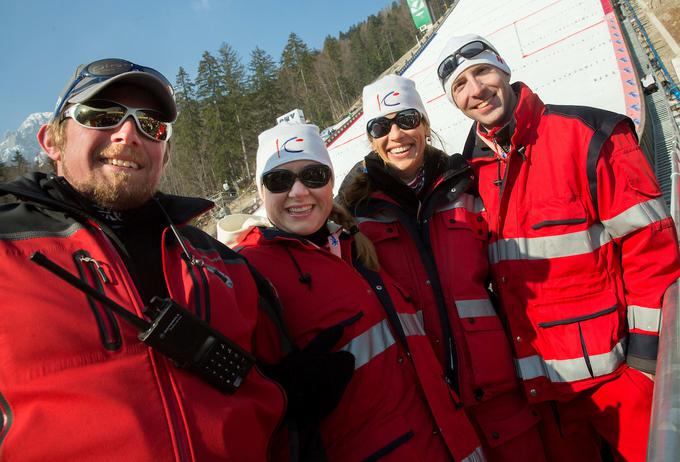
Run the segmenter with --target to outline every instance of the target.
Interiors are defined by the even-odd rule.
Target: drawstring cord
[[[309,290],[312,291],[311,283],[312,285],[312,279],[311,274],[307,273],[303,273],[301,268],[299,264],[293,255],[291,250],[285,244],[283,247],[293,263],[299,275],[298,279],[300,283],[307,285]]]
[[[196,259],[189,251],[174,224],[165,209],[161,204],[159,200],[154,195],[153,199],[157,204],[166,218],[169,224],[169,226],[182,249],[183,258],[193,266],[204,266],[204,262],[200,259]]]

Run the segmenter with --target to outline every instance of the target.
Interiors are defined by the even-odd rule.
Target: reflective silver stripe
[[[422,311],[418,311],[417,313],[397,313],[405,334],[408,336],[417,335],[425,335],[423,324]]]
[[[390,329],[389,320],[384,320],[357,336],[340,349],[352,353],[355,357],[355,370],[366,364],[375,357],[385,351],[395,343],[395,340]],[[398,313],[399,319],[407,336],[426,335],[423,326],[422,310],[415,313]]]
[[[491,264],[496,264],[502,261],[515,260],[549,259],[583,254],[591,252],[605,244],[611,241],[611,237],[600,223],[596,223],[587,230],[560,235],[534,238],[525,238],[503,239],[491,244],[489,248],[489,258]]]
[[[589,253],[606,244],[614,238],[620,237],[647,226],[668,216],[663,199],[660,198],[637,204],[618,215],[602,222],[593,224],[588,230],[559,235],[534,238],[519,238],[503,239],[491,244],[489,248],[489,257],[492,264],[508,260],[520,260],[547,259],[578,255]]]
[[[477,447],[472,453],[460,461],[463,462],[486,462],[486,459],[484,455],[483,451],[481,447]]]
[[[393,223],[398,221],[396,217],[384,215],[377,215],[379,216],[367,217],[355,217],[356,222],[359,224],[366,222],[390,223]]]
[[[661,324],[661,310],[658,308],[652,308],[633,305],[629,305],[627,308],[628,329],[638,329],[650,332],[659,332]]]
[[[591,378],[585,359],[582,357],[570,359],[558,360],[545,360],[537,355],[516,359],[517,368],[519,377],[524,380],[530,380],[538,377],[545,376],[552,382],[570,382],[584,379]],[[622,339],[610,352],[596,355],[589,355],[589,358],[594,376],[597,377],[613,372],[625,359],[624,350],[625,339]]]
[[[668,217],[669,213],[666,209],[665,201],[660,197],[649,201],[636,204],[623,212],[607,220],[601,220],[608,232],[615,238],[621,237]]]
[[[357,336],[340,349],[352,353],[355,357],[355,370],[366,364],[372,359],[383,352],[396,342],[390,330],[388,320],[384,320]]]
[[[467,318],[491,316],[497,316],[497,315],[489,299],[480,299],[476,300],[456,300],[455,302],[457,309],[460,318]]]
[[[441,212],[458,208],[463,208],[472,213],[478,213],[484,211],[485,209],[481,198],[468,194],[463,194],[453,202],[436,209],[436,212]]]

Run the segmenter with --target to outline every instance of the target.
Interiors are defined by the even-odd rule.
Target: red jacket
[[[488,213],[491,235],[489,252],[495,287],[500,295],[511,333],[519,370],[529,397],[538,401],[563,398],[607,380],[620,373],[625,362],[642,370],[654,372],[662,301],[665,290],[680,276],[677,236],[651,169],[637,143],[631,122],[623,116],[594,108],[545,105],[524,84],[514,84],[518,94],[507,160],[494,153],[502,141],[487,135],[485,143],[473,128],[463,153],[470,158],[479,179],[479,191]]]
[[[0,188],[21,198],[20,203],[4,205],[0,211],[0,286],[2,314],[0,321],[0,403],[4,423],[0,435],[0,458],[4,461],[118,461],[123,460],[202,461],[266,461],[270,438],[282,418],[286,400],[281,389],[253,368],[235,394],[224,394],[190,373],[177,369],[171,362],[136,339],[136,330],[98,303],[27,259],[36,250],[139,316],[143,316],[141,300],[122,257],[100,225],[80,210],[45,193],[58,181],[38,176]],[[166,229],[163,238],[163,269],[170,296],[205,320],[244,349],[252,351],[252,340],[258,324],[258,291],[244,259],[195,228],[177,225],[187,250],[203,265],[188,265],[174,236]],[[208,206],[209,202],[160,195],[160,201],[180,224]]]
[[[339,193],[357,219],[361,231],[371,238],[379,255],[382,267],[412,294],[414,305],[423,312],[425,331],[441,362],[448,369],[451,386],[459,391],[468,416],[477,429],[489,460],[512,461],[544,460],[539,437],[535,428],[538,418],[526,401],[515,371],[509,340],[487,290],[490,280],[487,252],[488,229],[481,200],[468,192],[473,180],[470,167],[460,155],[449,156],[429,146],[425,153],[423,190],[417,195],[399,179],[392,175],[375,153],[368,154]]]
[[[367,200],[358,200],[349,207],[356,217],[362,232],[372,240],[380,257],[380,263],[393,278],[411,294],[417,307],[423,310],[425,330],[443,365],[454,362],[454,383],[466,406],[485,401],[518,387],[509,341],[487,291],[489,272],[487,257],[488,230],[480,200],[465,192],[471,184],[471,169],[460,156],[451,157],[429,146],[425,154],[425,176],[429,179],[427,189],[419,201],[406,185],[389,174],[375,154],[366,157],[364,178],[355,177],[355,181],[367,181],[371,192]],[[446,343],[452,341],[452,358],[448,357]],[[349,193],[347,187],[340,194]]]
[[[321,422],[321,435],[329,461],[389,460],[394,461],[429,460],[436,461],[449,459],[471,461],[483,460],[476,435],[462,410],[456,406],[457,397],[451,393],[442,378],[442,372],[424,335],[419,316],[398,286],[383,274],[366,271],[358,262],[353,268],[350,236],[342,233],[339,242],[342,258],[306,240],[288,235],[274,229],[254,228],[239,245],[240,251],[276,288],[283,307],[283,316],[294,343],[301,348],[323,330],[363,314],[358,320],[346,327],[337,348],[351,352],[355,357],[355,373],[335,410]]]

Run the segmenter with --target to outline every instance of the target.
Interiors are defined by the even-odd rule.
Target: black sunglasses
[[[387,135],[390,131],[393,124],[395,124],[400,128],[406,130],[415,129],[420,125],[422,118],[421,114],[415,109],[408,109],[397,112],[394,118],[389,119],[385,117],[380,117],[372,119],[367,123],[367,133],[373,138],[380,138]]]
[[[331,168],[322,164],[313,164],[305,167],[296,173],[290,170],[282,169],[271,170],[263,175],[262,181],[267,190],[273,193],[280,193],[290,191],[298,178],[304,186],[314,189],[320,188],[328,184],[332,176]]]
[[[464,45],[446,58],[441,62],[438,68],[437,73],[441,84],[444,85],[446,80],[457,68],[461,63],[461,59],[470,59],[487,50],[491,51],[497,55],[499,54],[495,49],[485,42],[479,41],[473,41]]]

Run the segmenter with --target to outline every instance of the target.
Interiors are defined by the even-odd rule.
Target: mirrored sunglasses
[[[98,129],[107,129],[118,128],[129,116],[133,117],[138,128],[144,135],[155,141],[165,141],[169,139],[172,133],[172,124],[159,120],[164,117],[158,112],[150,109],[140,108],[131,108],[115,102],[100,100],[93,100],[86,103],[78,103],[68,108],[63,114],[63,118],[71,118],[77,123],[85,128]]]
[[[393,124],[404,130],[408,130],[417,128],[420,125],[422,118],[421,114],[415,109],[406,109],[396,113],[395,117],[391,118],[382,117],[374,118],[367,123],[367,133],[373,138],[380,138],[387,135],[390,131]]]
[[[470,59],[487,50],[494,52],[493,53],[498,54],[496,50],[485,42],[479,41],[474,41],[466,44],[457,50],[442,61],[439,66],[437,72],[440,82],[443,86],[447,78],[454,72],[464,59]]]
[[[296,173],[290,170],[284,169],[275,169],[263,174],[262,181],[267,190],[273,193],[280,193],[289,191],[293,186],[298,178],[305,187],[315,189],[320,188],[328,184],[332,176],[332,171],[328,166],[321,164],[313,164],[305,167]]]

